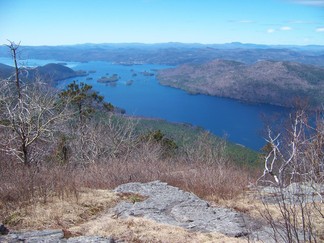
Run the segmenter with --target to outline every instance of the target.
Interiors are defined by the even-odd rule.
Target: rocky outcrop
[[[87,222],[73,234],[69,231],[57,230],[51,230],[20,232],[11,232],[7,235],[0,236],[0,242],[7,242],[11,243],[20,242],[67,242],[71,243],[80,242],[123,242],[121,239],[108,237],[100,237],[101,233],[94,233],[91,227],[95,227],[93,221],[99,221],[103,225],[110,220],[119,220],[126,221],[134,217],[152,220],[161,224],[172,225],[181,227],[191,232],[221,233],[230,237],[234,237],[249,241],[274,242],[271,237],[271,229],[262,223],[251,218],[243,213],[227,208],[215,206],[211,206],[208,202],[201,199],[192,193],[183,191],[178,188],[159,181],[154,181],[147,183],[129,183],[118,186],[114,191],[119,194],[122,200],[114,207],[91,221]],[[79,234],[83,231],[85,235],[94,234],[99,236],[74,236]],[[109,231],[104,231],[104,235],[113,235]]]
[[[0,236],[0,242],[5,243],[19,243],[17,242],[36,243],[42,242],[51,243],[79,243],[83,242],[88,243],[86,242],[107,243],[113,243],[115,242],[113,238],[109,238],[96,236],[81,236],[68,238],[64,238],[64,232],[61,230],[43,230],[41,231],[16,232],[11,233],[6,236]]]
[[[212,207],[207,202],[188,192],[185,192],[177,188],[158,181],[147,183],[131,183],[118,186],[114,191],[118,193],[132,193],[141,195],[148,198],[143,201],[133,202],[120,202],[113,210],[117,217],[142,217],[154,220],[160,223],[175,225],[191,230],[206,232],[217,232],[234,237],[247,237],[250,239],[268,239],[266,231],[269,231],[258,222],[252,220],[248,216],[230,209],[219,207]]]
[[[323,201],[324,189],[324,185],[319,183],[291,183],[291,184],[283,188],[271,186],[260,187],[256,189],[262,197],[261,199],[265,202],[271,204],[277,204],[280,202],[285,201],[285,203],[294,204],[299,204],[300,202],[311,203],[319,203]]]

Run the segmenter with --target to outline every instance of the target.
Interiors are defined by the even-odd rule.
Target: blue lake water
[[[219,136],[226,136],[228,140],[245,146],[258,151],[265,143],[263,136],[264,125],[262,117],[276,117],[281,119],[289,113],[287,109],[275,106],[262,104],[249,104],[230,99],[203,95],[193,95],[189,94],[184,91],[160,85],[154,76],[144,76],[141,72],[145,71],[154,73],[158,69],[166,68],[169,66],[144,64],[128,66],[112,64],[107,62],[91,62],[85,63],[67,62],[67,66],[76,70],[97,71],[88,76],[68,79],[59,82],[59,88],[63,88],[68,84],[74,80],[87,83],[93,86],[94,89],[104,96],[106,101],[110,102],[114,105],[125,109],[128,115],[132,115],[166,119],[172,122],[188,123],[202,127]],[[110,76],[116,74],[121,77],[115,86],[96,82],[101,76]],[[57,60],[39,60],[31,59],[21,61],[22,64],[31,66],[44,65],[51,62],[56,63],[62,62]],[[4,58],[0,57],[0,63],[12,65],[12,60],[9,58]],[[133,80],[132,85],[127,85],[128,80]],[[270,125],[275,125],[278,120],[273,120]],[[91,80],[85,80],[90,77],[94,79]]]
[[[154,76],[144,76],[141,72],[147,71],[152,72],[158,69],[165,68],[168,66],[156,65],[135,65],[131,66],[117,65],[105,62],[90,62],[88,63],[81,63],[72,67],[76,70],[95,70],[96,72],[89,75],[94,80],[86,80],[87,77],[73,78],[60,82],[59,87],[63,88],[67,84],[74,80],[85,82],[89,84],[102,95],[105,96],[105,100],[119,107],[126,109],[127,114],[131,115],[161,118],[173,122],[190,123],[190,124],[202,127],[220,136],[226,136],[231,141],[258,150],[262,147],[265,143],[262,133],[264,126],[262,116],[272,117],[277,116],[281,117],[288,113],[286,109],[275,106],[260,104],[248,104],[239,102],[235,100],[204,95],[193,95],[189,94],[184,91],[160,85]],[[116,74],[121,77],[116,86],[99,83],[96,81],[103,76],[110,76]],[[132,85],[127,85],[128,80],[133,80]]]

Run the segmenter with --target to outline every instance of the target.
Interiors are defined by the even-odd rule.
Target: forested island
[[[114,74],[108,77],[104,76],[97,80],[98,83],[112,83],[116,82],[120,79],[118,75],[116,74]]]

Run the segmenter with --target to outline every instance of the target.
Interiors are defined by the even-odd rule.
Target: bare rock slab
[[[18,232],[11,233],[5,236],[0,236],[0,243],[16,243],[20,242],[31,243],[79,243],[83,242],[87,243],[113,243],[115,242],[113,238],[109,238],[97,236],[84,236],[74,237],[67,239],[64,238],[64,234],[62,230],[42,230],[38,231]]]
[[[219,232],[229,236],[240,237],[250,235],[251,231],[256,232],[260,230],[261,226],[256,223],[251,221],[246,215],[227,208],[217,207],[212,207],[205,201],[201,199],[192,193],[186,192],[162,182],[158,181],[147,183],[129,183],[118,186],[114,191],[118,193],[133,193],[140,194],[147,197],[144,201],[132,203],[124,201],[120,203],[113,209],[115,214],[120,217],[128,217],[130,216],[147,218],[162,223],[179,226],[191,230],[195,230],[205,232]]]

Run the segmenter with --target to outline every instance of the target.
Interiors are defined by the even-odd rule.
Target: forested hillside
[[[34,68],[28,67],[22,67],[19,69],[20,75],[20,79],[23,81],[32,81],[38,78],[42,80],[52,81],[50,82],[62,80],[69,78],[88,75],[83,71],[75,71],[61,64],[50,63],[43,66],[33,67]],[[15,76],[15,71],[14,67],[3,64],[0,63],[0,79],[6,79],[11,78]]]
[[[214,61],[199,65],[191,64],[185,64],[175,68],[160,70],[157,76],[161,84],[183,89],[191,93],[199,93],[232,98],[248,102],[261,103],[268,103],[283,106],[293,106],[296,99],[301,99],[308,102],[311,108],[320,108],[324,101],[324,68],[292,62],[276,61],[259,61],[254,64],[248,65],[240,62],[223,60],[214,60]]]

